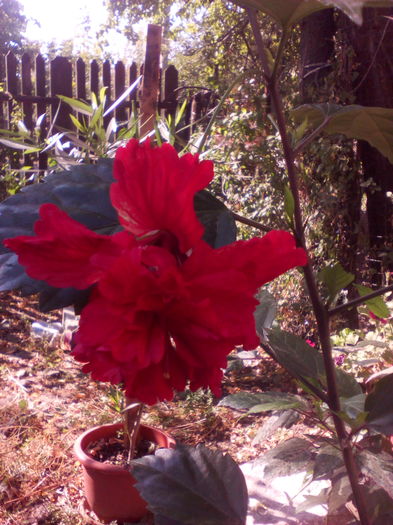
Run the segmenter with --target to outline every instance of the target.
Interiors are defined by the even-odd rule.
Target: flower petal
[[[111,198],[113,206],[117,209],[120,221],[123,227],[138,237],[154,231],[166,231],[172,233],[178,240],[181,252],[185,253],[203,236],[203,228],[196,216],[193,203],[195,193],[207,186],[213,177],[213,163],[209,161],[200,162],[197,155],[187,154],[179,158],[175,149],[170,144],[165,144],[160,147],[152,147],[148,140],[141,144],[133,138],[125,147],[117,150],[114,166],[114,175],[117,180],[111,187]]]
[[[5,247],[17,253],[20,264],[24,266],[28,275],[35,279],[43,280],[54,287],[74,287],[78,289],[85,289],[99,280],[116,257],[127,247],[135,243],[134,239],[126,232],[120,232],[111,236],[97,234],[71,218],[54,204],[43,204],[40,209],[40,219],[36,221],[34,228],[36,236],[22,236],[4,240]]]

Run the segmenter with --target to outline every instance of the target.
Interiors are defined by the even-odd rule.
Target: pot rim
[[[88,429],[77,438],[73,447],[76,458],[85,468],[93,468],[96,470],[109,471],[115,473],[129,471],[126,467],[109,463],[103,463],[93,458],[84,451],[91,442],[95,439],[90,436],[100,430],[104,430],[104,436],[100,436],[105,438],[105,435],[111,435],[111,433],[121,429],[124,425],[121,423],[113,423],[111,424],[101,425]],[[175,443],[173,439],[163,430],[145,424],[141,424],[141,429],[146,429],[163,434],[167,439],[170,445]]]

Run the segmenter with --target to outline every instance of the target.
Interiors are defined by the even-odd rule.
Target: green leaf
[[[261,11],[272,17],[284,27],[287,28],[299,22],[307,16],[313,13],[326,8],[326,7],[316,0],[244,0],[235,0],[236,3],[244,7],[250,7]]]
[[[203,446],[197,448],[179,447],[173,450],[167,449],[159,449],[154,456],[146,456],[132,462],[132,474],[137,480],[137,487],[143,499],[147,501],[148,507],[153,513],[172,519],[177,520],[186,525],[244,525],[246,519],[248,502],[247,489],[244,477],[240,469],[230,456],[219,451],[212,451]]]
[[[387,491],[391,498],[393,498],[393,465],[392,456],[384,452],[382,452],[375,454],[367,450],[363,450],[357,456],[362,472],[372,479],[375,485]]]
[[[56,308],[65,306],[64,299],[74,297],[73,293],[68,289],[61,292],[57,292],[43,281],[34,280],[27,276],[23,267],[18,264],[16,255],[12,252],[8,251],[2,243],[4,239],[14,237],[18,235],[33,235],[33,226],[38,217],[39,207],[44,203],[52,203],[57,205],[75,219],[94,231],[109,234],[121,229],[116,212],[109,199],[109,186],[113,180],[112,173],[113,160],[103,159],[96,165],[79,165],[68,171],[58,172],[47,176],[42,183],[26,186],[18,193],[0,203],[0,291],[19,289],[26,295],[38,292],[44,292],[48,294],[42,300],[42,304],[50,305]],[[62,299],[57,306],[53,300],[57,293]],[[79,296],[79,292],[75,291],[75,297]]]
[[[367,300],[365,303],[372,313],[379,318],[386,318],[390,316],[390,312],[388,307],[384,301],[381,296],[380,296]],[[364,296],[373,292],[371,288],[361,285],[355,284],[354,285],[358,291],[360,296]]]
[[[333,477],[335,478],[332,481],[332,486],[331,491],[329,495],[328,502],[328,514],[331,515],[335,514],[348,500],[352,492],[351,486],[348,477],[344,470]]]
[[[73,123],[77,129],[83,133],[87,132],[85,128],[74,115],[70,114],[69,115]]]
[[[24,142],[20,142],[15,140],[0,138],[0,143],[10,148],[21,150],[27,150],[31,148],[33,146],[30,144],[25,144]]]
[[[314,130],[325,121],[323,132],[330,134],[343,134],[348,138],[353,139],[364,140],[379,150],[381,154],[388,158],[391,163],[393,163],[393,109],[376,107],[367,107],[356,105],[343,106],[327,103],[322,104],[310,104],[301,106],[295,109],[292,114],[296,122],[299,123],[306,119]]]
[[[390,374],[376,383],[372,392],[366,396],[365,409],[368,413],[366,420],[367,426],[378,432],[388,435],[393,435],[393,374]]]
[[[336,263],[336,264],[332,266],[328,266],[319,272],[318,276],[319,280],[325,284],[328,290],[329,298],[329,304],[333,301],[338,293],[347,286],[354,280],[354,275],[344,270],[340,263]]]
[[[236,410],[247,410],[251,413],[257,413],[274,410],[283,410],[294,409],[307,410],[308,406],[306,402],[299,396],[292,394],[272,391],[272,392],[255,393],[245,392],[240,392],[226,396],[219,402],[219,406],[226,406]]]
[[[389,7],[393,5],[393,0],[387,0],[383,1],[375,0],[277,0],[234,0],[236,4],[257,9],[271,16],[285,28],[287,28],[299,22],[304,18],[317,11],[331,7],[336,7],[340,9],[357,24],[362,24],[362,7]]]
[[[292,374],[301,381],[305,380],[321,390],[321,385],[325,390],[327,385],[323,359],[319,351],[309,345],[301,338],[292,334],[274,328],[270,333],[268,339],[274,358]],[[342,370],[336,369],[337,384],[340,397],[346,398],[360,394],[362,391],[360,386],[353,377]]]
[[[75,110],[78,112],[89,116],[93,114],[93,108],[87,104],[79,100],[75,99],[62,95],[57,95],[58,98],[69,105]]]
[[[195,195],[194,202],[194,207],[198,218],[205,228],[204,240],[214,248],[218,248],[231,243],[235,241],[237,231],[235,221],[232,214],[224,204],[206,190],[202,190]]]
[[[334,471],[339,468],[343,466],[343,459],[341,451],[338,448],[331,445],[327,445],[320,448],[315,459],[312,479],[315,480],[327,479],[331,479]]]
[[[262,339],[266,339],[267,337],[268,330],[270,330],[274,321],[277,311],[277,302],[272,294],[269,293],[266,289],[262,289],[259,293],[257,297],[259,303],[256,308],[254,312],[254,316],[257,333],[261,336]]]

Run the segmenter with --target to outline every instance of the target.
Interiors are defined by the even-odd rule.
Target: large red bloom
[[[188,155],[179,159],[174,149],[169,144],[157,149],[132,141],[126,148],[120,150],[116,159],[115,170],[118,181],[112,186],[111,197],[126,230],[112,236],[97,235],[70,218],[55,206],[48,203],[40,208],[41,219],[35,225],[36,236],[9,239],[4,243],[19,255],[19,259],[31,277],[44,280],[53,286],[85,288],[95,285],[87,305],[82,312],[73,352],[76,359],[84,363],[83,371],[91,373],[93,379],[124,384],[127,395],[149,404],[172,398],[174,390],[182,390],[189,381],[191,388],[209,387],[218,395],[226,357],[236,344],[251,349],[258,345],[253,314],[257,302],[254,297],[259,287],[292,267],[306,263],[305,251],[296,247],[293,237],[287,232],[273,231],[261,238],[237,242],[219,249],[213,249],[200,239],[203,232],[193,209],[193,197],[211,178],[211,163],[199,163],[198,158]],[[178,242],[147,244],[147,239],[158,241],[151,231],[163,232]],[[146,236],[142,243],[133,236]]]
[[[124,228],[137,236],[141,236],[156,230],[167,231],[174,235],[178,240],[181,253],[185,253],[194,246],[204,232],[202,226],[198,221],[194,210],[193,201],[196,192],[206,187],[213,178],[213,163],[209,161],[199,161],[198,155],[186,154],[179,158],[175,149],[170,144],[165,144],[158,148],[152,148],[148,140],[141,144],[137,140],[133,139],[127,143],[126,147],[117,149],[114,167],[114,176],[117,181],[111,188],[111,200],[118,212],[120,221]]]

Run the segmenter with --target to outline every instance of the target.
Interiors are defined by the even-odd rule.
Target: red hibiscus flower
[[[40,208],[41,219],[35,225],[36,236],[9,239],[4,243],[19,255],[19,260],[31,277],[44,280],[55,286],[85,288],[95,284],[87,305],[82,312],[73,352],[76,359],[84,363],[83,371],[91,373],[93,379],[123,384],[128,396],[149,404],[173,397],[174,390],[183,390],[188,381],[191,388],[208,387],[219,396],[222,370],[226,365],[226,357],[236,344],[253,349],[258,343],[253,314],[257,302],[254,297],[259,287],[291,268],[306,263],[305,251],[296,247],[293,237],[287,232],[273,231],[261,238],[237,242],[219,249],[213,249],[201,239],[203,228],[197,221],[193,207],[194,193],[211,178],[211,163],[199,163],[196,157],[188,155],[179,159],[171,146],[156,148],[133,141],[116,157],[115,170],[118,181],[111,188],[112,201],[126,230],[111,236],[97,235],[70,218],[55,206],[48,203]],[[153,244],[157,239],[151,232],[164,232],[178,242]],[[145,236],[143,242],[134,236]]]
[[[111,186],[111,200],[119,215],[119,219],[124,228],[137,236],[145,235],[156,230],[171,232],[178,240],[180,251],[185,254],[203,236],[203,228],[197,219],[194,209],[193,202],[195,193],[208,185],[214,176],[213,163],[209,161],[199,161],[197,155],[187,154],[179,158],[175,149],[170,144],[165,144],[158,148],[152,148],[148,140],[141,144],[133,138],[127,143],[126,147],[117,149],[114,167],[114,177],[118,181]]]

